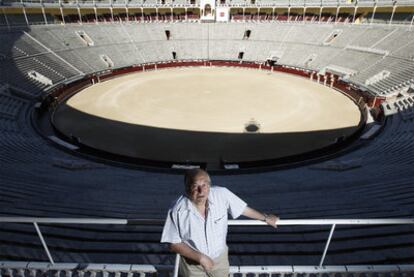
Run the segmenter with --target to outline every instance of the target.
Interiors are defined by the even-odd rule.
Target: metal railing
[[[218,5],[230,7],[272,7],[285,6],[289,7],[300,6],[327,6],[334,7],[338,6],[345,7],[355,7],[353,6],[369,7],[394,6],[392,5],[411,6],[414,4],[414,0],[366,0],[353,1],[341,0],[283,0],[263,3],[259,0],[255,4],[247,3],[234,3],[218,4]],[[132,7],[136,6],[141,7],[200,7],[199,2],[192,4],[190,2],[177,4],[173,2],[162,4],[161,1],[154,1],[154,3],[145,3],[142,1],[114,1],[108,0],[104,1],[100,0],[49,0],[51,1],[43,0],[4,0],[0,2],[0,6],[15,5],[45,5],[47,6],[51,5],[66,6],[102,6],[115,6],[122,5]]]
[[[51,265],[55,265],[55,263],[38,224],[73,224],[106,225],[110,224],[115,225],[156,225],[161,226],[164,224],[164,220],[152,219],[109,219],[87,218],[47,218],[25,217],[0,217],[0,223],[22,223],[33,224]],[[341,225],[409,225],[414,224],[414,218],[394,218],[392,219],[292,219],[284,220],[282,219],[278,221],[278,226],[293,225],[300,225],[304,226],[315,225],[327,225],[331,226],[329,234],[319,263],[316,267],[321,269],[322,267],[334,233],[336,226]],[[264,222],[256,220],[229,220],[229,226],[258,226],[267,225]],[[179,254],[176,258],[174,273],[177,273],[178,268]]]

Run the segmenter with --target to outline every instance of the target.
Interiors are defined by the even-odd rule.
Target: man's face
[[[210,187],[210,180],[208,176],[202,175],[198,175],[200,176],[196,176],[192,185],[189,193],[189,197],[192,202],[196,204],[205,204],[208,198]]]

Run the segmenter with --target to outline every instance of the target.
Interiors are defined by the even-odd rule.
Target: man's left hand
[[[277,228],[277,222],[281,219],[275,215],[271,214],[269,215],[267,215],[266,219],[266,223],[271,226],[275,228]]]

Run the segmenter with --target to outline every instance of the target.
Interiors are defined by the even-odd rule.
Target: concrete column
[[[24,4],[23,5],[23,14],[25,18],[26,24],[29,25],[29,22],[27,17],[26,10]]]
[[[389,24],[392,24],[393,16],[394,18],[395,11],[397,7],[395,2],[394,1],[392,13]]]
[[[10,29],[10,25],[6,14],[4,8],[2,8],[2,11],[7,25],[8,29]]]
[[[98,24],[98,19],[97,10],[96,6],[94,6],[95,18],[95,23]]]
[[[321,20],[323,7],[321,7],[320,12],[319,19],[319,23],[321,23]]]
[[[355,21],[357,12],[358,6],[355,6],[354,11],[354,13],[352,23],[356,22]]]
[[[62,15],[62,21],[64,25],[65,23],[65,21],[62,7],[60,7],[61,17]]]
[[[376,8],[377,10],[377,5],[375,4],[373,11],[373,13],[371,19],[370,24],[372,24],[375,16]]]
[[[414,15],[413,13],[412,20],[411,21],[409,30],[411,31],[412,29],[413,24],[414,20]]]
[[[290,10],[291,8],[289,4],[288,11],[288,18],[287,22],[290,22]]]
[[[335,19],[335,23],[333,24],[336,24],[338,19],[339,12],[340,8],[338,5],[337,7]]]
[[[81,13],[79,5],[77,8],[79,20],[82,25],[82,20]]]
[[[305,5],[303,12],[303,17],[302,21],[305,22],[306,12],[307,7]]]
[[[46,25],[48,24],[46,15],[45,12],[44,5],[42,2],[42,12],[44,21]]]

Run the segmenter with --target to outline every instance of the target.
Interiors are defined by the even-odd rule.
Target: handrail
[[[36,217],[0,217],[0,223],[29,223],[60,224],[105,224],[128,225],[163,225],[165,221],[162,219],[131,219],[109,218],[58,218]],[[376,218],[374,219],[280,219],[277,224],[280,225],[334,225],[332,224],[341,225],[372,225],[405,224],[414,224],[414,218],[386,218],[380,219]],[[264,222],[256,220],[229,220],[229,226],[238,225],[242,226],[247,225],[267,225]]]
[[[55,264],[38,225],[39,223],[48,224],[102,224],[125,225],[163,225],[165,220],[157,219],[128,219],[106,218],[52,218],[30,217],[0,217],[0,223],[30,223],[34,225],[46,253],[51,264]],[[277,225],[331,225],[330,232],[324,248],[320,262],[318,266],[322,268],[336,225],[389,225],[414,224],[414,218],[386,218],[384,219],[282,219],[278,221]],[[255,226],[266,225],[266,223],[258,220],[229,220],[228,225],[233,226]],[[178,274],[178,264],[179,256],[177,253],[174,274]]]

